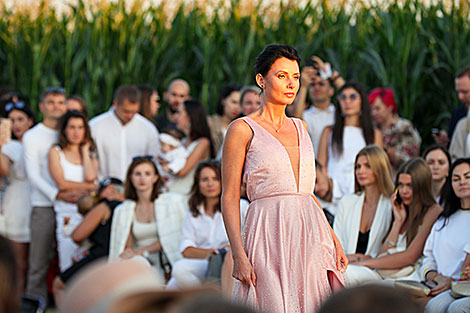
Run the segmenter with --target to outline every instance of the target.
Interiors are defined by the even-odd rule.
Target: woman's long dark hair
[[[90,148],[92,152],[96,150],[96,146],[91,136],[90,126],[89,128],[88,122],[84,114],[79,111],[75,110],[70,110],[65,113],[62,117],[60,123],[59,135],[59,139],[58,146],[63,149],[67,147],[69,143],[67,137],[66,139],[65,130],[68,125],[69,121],[73,118],[78,118],[83,120],[85,130],[84,140],[91,143]]]
[[[339,95],[346,89],[351,88],[357,91],[361,98],[361,107],[359,119],[360,126],[362,130],[366,145],[374,144],[374,129],[371,115],[370,108],[364,88],[360,83],[356,82],[347,82],[339,89],[338,94]],[[335,109],[335,122],[333,126],[332,133],[332,149],[334,153],[338,155],[342,155],[344,146],[343,148],[344,122],[344,117],[338,99],[335,102],[336,111]]]
[[[127,171],[125,183],[125,190],[124,195],[126,199],[130,199],[136,201],[138,200],[137,193],[135,188],[131,180],[131,176],[134,170],[138,165],[146,163],[151,165],[158,176],[159,176],[157,180],[154,184],[150,200],[153,201],[158,197],[161,191],[163,185],[163,181],[160,176],[157,168],[151,156],[144,156],[140,157],[135,157],[129,167]]]
[[[215,157],[214,152],[209,125],[208,125],[206,112],[202,104],[198,100],[190,99],[183,102],[187,114],[190,120],[191,129],[189,135],[190,139],[194,141],[195,140],[201,138],[207,138],[210,142],[210,156],[211,158]]]
[[[198,208],[199,205],[204,204],[206,198],[201,194],[199,186],[200,177],[201,173],[204,168],[211,168],[216,173],[216,177],[221,181],[221,172],[220,163],[216,161],[204,161],[199,163],[196,169],[194,177],[194,181],[191,189],[190,198],[188,202],[190,211],[195,218],[200,215]],[[220,195],[219,200],[215,207],[217,211],[221,211]]]
[[[453,162],[449,170],[449,174],[443,187],[441,195],[441,199],[443,204],[443,210],[439,217],[444,217],[444,222],[441,229],[446,225],[450,216],[462,208],[461,203],[461,199],[457,197],[454,190],[452,186],[452,175],[454,170],[457,166],[465,163],[470,166],[470,158],[460,158]]]

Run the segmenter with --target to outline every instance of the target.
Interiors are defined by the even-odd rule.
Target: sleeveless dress
[[[253,134],[251,145],[246,155],[243,180],[250,202],[242,234],[244,248],[257,276],[257,286],[249,288],[239,281],[234,281],[234,298],[242,302],[250,304],[257,310],[264,312],[302,312],[309,313],[317,311],[323,301],[330,296],[332,292],[344,285],[342,274],[336,269],[336,258],[335,247],[329,225],[322,210],[314,199],[315,165],[314,151],[308,134],[299,119],[291,119],[297,130],[299,146],[299,186],[297,186],[290,159],[286,149],[274,136],[250,118],[244,116],[243,120],[251,127]]]
[[[73,231],[81,222],[83,218],[78,212],[77,205],[60,200],[55,200],[54,205],[54,210],[56,214],[56,230],[57,246],[59,258],[59,266],[61,271],[65,271],[67,269],[73,264],[72,260],[72,256],[74,252],[79,246],[72,240],[70,235]],[[60,161],[63,171],[64,179],[69,181],[78,182],[84,182],[84,175],[83,166],[69,162],[66,158],[65,155],[60,147],[55,146],[59,153]]]

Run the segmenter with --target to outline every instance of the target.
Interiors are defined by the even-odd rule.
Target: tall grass
[[[193,96],[199,98],[212,113],[221,85],[230,82],[254,84],[252,65],[255,57],[266,44],[276,42],[294,45],[305,59],[315,54],[329,61],[348,79],[358,80],[370,89],[379,86],[390,86],[396,90],[400,115],[412,120],[426,137],[430,127],[445,127],[451,111],[458,104],[454,91],[454,74],[459,68],[470,63],[470,8],[466,1],[439,2],[427,6],[416,0],[408,0],[367,6],[360,0],[344,1],[334,6],[327,0],[311,1],[304,5],[282,4],[278,7],[268,6],[263,1],[255,2],[232,0],[229,8],[214,1],[211,9],[201,5],[181,6],[173,13],[167,9],[169,2],[163,1],[161,5],[140,9],[144,1],[136,1],[134,6],[129,7],[124,0],[92,7],[82,0],[70,8],[70,13],[59,15],[43,1],[41,10],[33,12],[2,9],[0,23],[0,84],[14,86],[36,108],[41,90],[50,85],[63,85],[69,93],[83,95],[93,115],[102,112],[111,104],[114,88],[125,83],[147,83],[163,91],[172,78],[181,77],[189,80]]]

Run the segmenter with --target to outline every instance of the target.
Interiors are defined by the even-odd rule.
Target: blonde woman
[[[392,218],[392,207],[390,199],[394,188],[392,179],[390,166],[387,155],[383,149],[375,145],[369,145],[358,152],[355,161],[355,193],[345,197],[338,203],[338,209],[333,228],[345,251],[350,262],[356,262],[375,257],[381,248],[383,239],[387,232]]]

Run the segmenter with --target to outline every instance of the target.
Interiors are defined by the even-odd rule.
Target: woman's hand
[[[80,144],[80,147],[82,155],[87,154],[89,154],[91,145],[90,142],[91,141],[85,141]]]
[[[355,254],[351,254],[347,255],[348,261],[349,259],[349,264],[354,264],[371,258],[370,256],[362,254],[363,253],[357,253]]]
[[[452,279],[448,277],[438,274],[433,280],[437,282],[437,286],[433,288],[430,292],[431,297],[432,296],[435,296],[451,288],[451,283]]]
[[[349,263],[349,261],[340,243],[335,241],[336,261],[337,270],[341,272],[345,272]]]
[[[123,252],[118,256],[122,259],[129,259],[137,255],[137,253],[132,249],[128,248],[123,251],[125,252]]]
[[[254,287],[255,285],[256,287],[256,275],[252,266],[246,255],[244,255],[240,257],[234,257],[234,263],[232,275],[234,278],[240,281],[249,287],[252,283]]]
[[[392,200],[392,209],[395,221],[400,223],[403,224],[406,219],[407,215],[407,213],[403,203],[399,204],[396,202],[397,195],[394,194],[392,197],[391,202]]]

